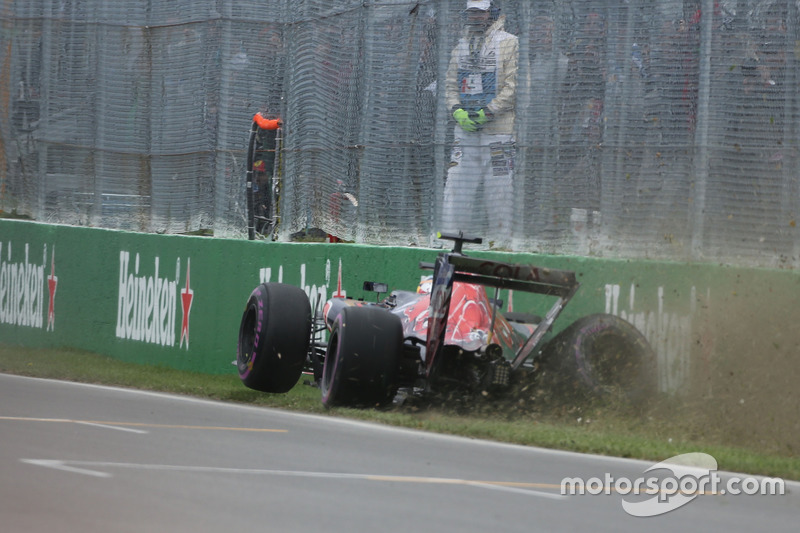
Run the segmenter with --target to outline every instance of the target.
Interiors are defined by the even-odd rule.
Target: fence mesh
[[[631,0],[495,1],[485,30],[466,10],[466,0],[239,0],[0,0],[0,210],[49,222],[171,233],[210,231],[221,237],[247,236],[246,159],[249,128],[256,111],[284,119],[280,157],[275,158],[280,190],[278,238],[285,240],[313,228],[346,240],[374,244],[431,245],[438,230],[461,230],[486,237],[488,247],[527,251],[715,261],[797,267],[799,252],[798,123],[800,112],[797,66],[798,2],[786,0]],[[470,126],[481,109],[489,113],[487,122]],[[459,125],[452,114],[464,108],[468,119]]]

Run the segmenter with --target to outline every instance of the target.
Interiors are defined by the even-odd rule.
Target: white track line
[[[148,434],[148,431],[124,427],[116,425],[93,421],[89,421],[69,419],[53,418],[29,417],[20,417],[0,416],[0,421],[13,421],[36,422],[59,423],[68,423],[84,425],[114,430],[139,434]]]
[[[21,462],[29,464],[51,468],[72,473],[102,478],[110,478],[111,474],[104,472],[69,466],[63,461],[51,460],[20,459]]]
[[[490,490],[500,490],[530,496],[559,500],[565,500],[569,498],[557,492],[546,492],[526,487],[551,487],[546,484],[492,481],[482,481],[448,478],[346,473],[235,468],[154,464],[146,464],[111,462],[50,460],[38,459],[19,459],[24,463],[79,474],[106,478],[113,477],[105,469],[123,469],[147,471],[248,475],[324,479],[331,479],[394,483],[434,484],[464,486]],[[553,490],[560,487],[557,485],[552,485]]]
[[[78,424],[90,426],[101,428],[133,433],[138,434],[148,434],[148,431],[111,425],[85,421],[72,421]]]

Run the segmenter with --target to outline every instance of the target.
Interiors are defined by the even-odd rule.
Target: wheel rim
[[[323,366],[323,370],[321,384],[321,390],[323,402],[328,406],[335,401],[335,376],[338,359],[339,347],[339,325],[338,320],[331,334],[329,341],[328,348]]]

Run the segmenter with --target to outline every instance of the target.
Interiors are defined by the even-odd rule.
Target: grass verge
[[[422,430],[511,443],[646,460],[657,462],[681,453],[704,452],[716,458],[722,470],[800,480],[800,460],[789,455],[733,446],[712,435],[697,434],[696,428],[688,428],[679,421],[657,416],[627,415],[598,407],[590,410],[558,409],[507,409],[503,406],[483,406],[467,414],[445,407],[406,407],[387,410],[327,409],[321,406],[318,389],[300,384],[287,394],[266,394],[246,389],[235,375],[210,375],[159,367],[137,365],[90,353],[74,350],[37,349],[0,345],[0,372],[37,377],[101,384],[181,394],[204,398],[344,417]]]

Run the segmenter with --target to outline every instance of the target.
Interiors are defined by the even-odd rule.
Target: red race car
[[[335,297],[327,301],[320,312],[313,312],[307,295],[298,287],[277,283],[260,284],[250,295],[241,321],[237,354],[238,376],[247,387],[266,392],[287,392],[296,384],[304,371],[314,376],[325,406],[381,406],[397,398],[456,392],[463,394],[499,394],[511,388],[512,383],[540,378],[545,374],[563,390],[591,396],[615,392],[637,401],[655,393],[654,353],[642,334],[630,324],[613,315],[599,314],[581,318],[555,336],[548,336],[553,324],[580,286],[574,272],[469,257],[462,253],[463,243],[481,243],[481,239],[456,235],[439,236],[456,242],[452,251],[440,253],[433,264],[421,263],[420,268],[433,270],[433,275],[415,291],[395,290],[377,303]],[[533,315],[500,312],[501,303],[496,296],[500,288],[554,296],[555,302],[543,318]],[[386,284],[366,282],[363,289],[385,295],[388,291]],[[486,287],[495,289],[495,299],[488,296]]]

